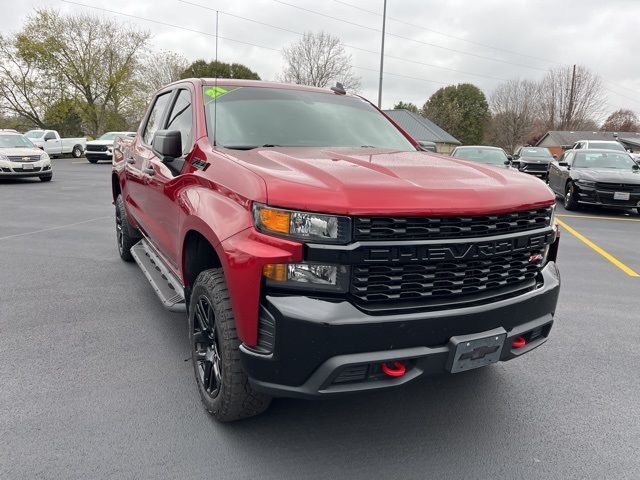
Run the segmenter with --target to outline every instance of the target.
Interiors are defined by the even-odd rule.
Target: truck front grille
[[[107,145],[95,145],[87,144],[86,147],[86,151],[102,152],[106,152],[108,147]]]
[[[499,235],[533,230],[549,226],[551,219],[551,207],[541,209],[494,215],[443,217],[393,217],[389,216],[363,217],[355,217],[354,222],[354,240],[359,241],[386,240],[414,240],[447,239],[479,237]]]
[[[392,304],[415,303],[425,306],[431,305],[444,306],[453,303],[463,303],[460,299],[477,300],[481,297],[485,299],[501,295],[507,291],[514,292],[534,288],[540,267],[544,248],[495,255],[483,259],[445,261],[425,263],[365,265],[352,265],[350,293],[358,303],[374,308],[378,303],[382,309],[388,309]]]

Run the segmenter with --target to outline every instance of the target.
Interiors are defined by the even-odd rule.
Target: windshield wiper
[[[221,147],[229,149],[240,150],[251,150],[257,148],[282,147],[281,146],[283,145],[269,144],[265,144],[261,145],[221,145]]]

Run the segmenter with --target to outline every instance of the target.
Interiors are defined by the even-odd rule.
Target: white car
[[[70,154],[75,158],[80,158],[84,152],[86,144],[86,137],[70,138],[61,138],[57,131],[53,130],[30,130],[24,135],[30,139],[35,146],[42,149],[51,156],[60,156],[66,154]]]
[[[35,146],[31,141],[22,134],[7,132],[0,132],[0,178],[13,178],[38,177],[41,181],[46,182],[52,180],[52,168],[50,158],[48,154]]]
[[[623,145],[616,141],[594,140],[582,140],[577,142],[573,145],[572,150],[583,149],[601,149],[614,150],[618,151],[627,152]]]
[[[88,161],[95,164],[100,160],[111,160],[113,156],[113,146],[115,138],[125,136],[132,137],[136,136],[136,132],[107,132],[97,139],[86,143],[86,148],[85,155]]]

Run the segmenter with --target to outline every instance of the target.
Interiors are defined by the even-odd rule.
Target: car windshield
[[[0,135],[0,148],[35,148],[31,141],[23,135]]]
[[[625,148],[618,142],[589,142],[587,146],[591,149],[602,149],[622,151],[625,152]]]
[[[26,137],[31,138],[39,138],[43,136],[44,132],[45,131],[39,130],[32,130],[25,133],[25,135]]]
[[[454,157],[486,164],[497,165],[504,165],[508,159],[505,153],[501,149],[493,148],[481,148],[460,148],[456,149],[453,155]]]
[[[102,136],[97,139],[100,140],[112,140],[117,136],[124,135],[118,132],[109,132],[102,135]]]
[[[520,155],[522,157],[528,157],[545,158],[552,159],[552,156],[547,148],[522,148]]]
[[[367,147],[386,148],[405,151],[416,151],[415,147],[390,121],[367,102],[357,97],[326,93],[281,88],[204,86],[205,109],[210,140],[220,146],[228,148],[247,149],[265,146],[346,147]]]
[[[607,169],[630,170],[636,164],[632,158],[626,153],[610,152],[577,152],[571,168],[584,168]]]

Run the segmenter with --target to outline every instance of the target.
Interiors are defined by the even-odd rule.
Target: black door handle
[[[142,169],[142,172],[150,176],[156,175],[155,174],[155,170],[152,168],[146,167]]]

